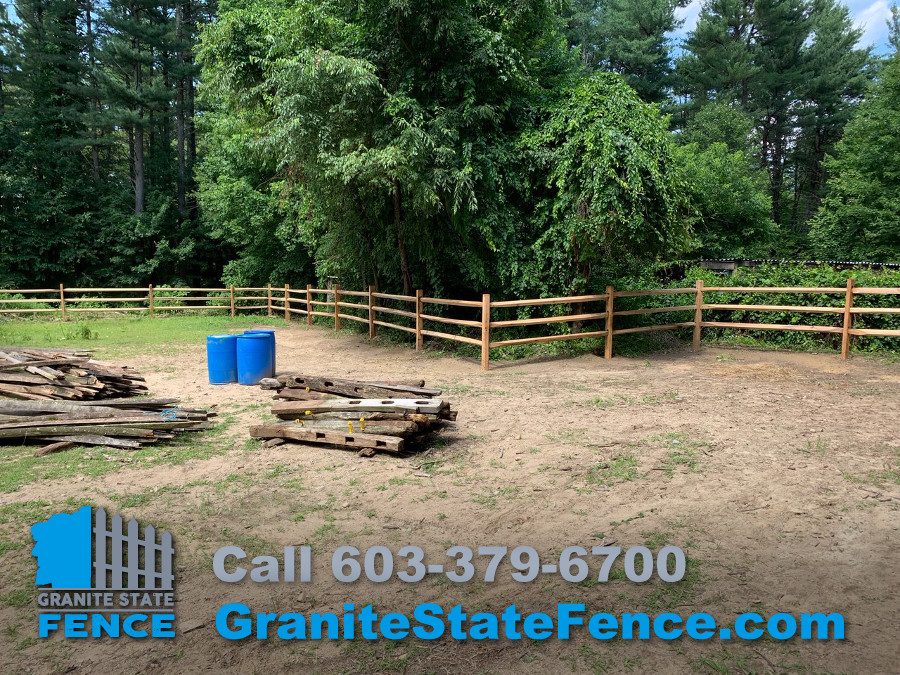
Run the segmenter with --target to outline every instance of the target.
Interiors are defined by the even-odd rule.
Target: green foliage
[[[675,18],[675,10],[687,3],[683,0],[573,0],[564,14],[567,25],[567,35],[570,43],[578,52],[584,65],[591,70],[601,69],[621,74],[644,101],[660,103],[665,101],[671,87],[672,63],[670,54],[672,45],[667,35],[680,27],[683,22]]]
[[[724,143],[716,142],[703,149],[694,143],[678,148],[677,152],[691,201],[699,214],[693,231],[701,243],[699,254],[708,257],[765,257],[776,227],[771,218],[771,202],[764,174],[751,166],[750,158],[741,150],[730,151]]]
[[[847,128],[844,138],[837,146],[836,153],[826,164],[832,176],[828,183],[828,193],[813,223],[810,236],[817,253],[825,258],[838,259],[875,260],[881,262],[900,262],[900,135],[900,56],[896,52],[881,69],[880,79]]]
[[[674,145],[655,106],[644,104],[618,75],[598,72],[578,84],[569,95],[552,109],[548,122],[525,139],[537,170],[546,171],[548,192],[538,206],[544,232],[535,246],[554,283],[550,288],[574,292],[586,289],[594,274],[622,272],[622,261],[638,254],[644,259],[685,249],[690,243],[685,185],[677,170],[673,156]]]

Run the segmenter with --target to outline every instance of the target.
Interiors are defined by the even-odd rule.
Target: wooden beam
[[[333,399],[303,402],[284,402],[272,404],[272,414],[279,414],[289,412],[299,414],[315,414],[321,412],[353,412],[358,411],[371,412],[439,414],[450,406],[441,399],[377,399]]]
[[[855,280],[851,276],[847,281],[845,295],[845,302],[843,314],[841,357],[848,360],[850,351],[850,339],[851,335],[850,331],[852,327],[853,319],[852,309],[853,305],[853,299]]]
[[[481,337],[481,367],[483,371],[489,371],[490,345],[490,320],[491,302],[489,294],[483,294],[482,299]]]
[[[702,279],[697,279],[695,285],[696,289],[695,296],[695,308],[692,347],[695,351],[699,350],[701,345],[702,317],[704,294],[704,285]]]
[[[404,443],[402,438],[364,433],[349,433],[320,429],[309,429],[298,425],[288,424],[274,424],[254,426],[250,427],[250,436],[256,438],[281,438],[309,443],[335,445],[359,448],[369,448],[394,452],[402,451]]]
[[[421,289],[416,289],[415,316],[415,326],[416,330],[415,335],[415,347],[416,351],[420,351],[423,346],[423,333],[422,335],[423,325],[422,313],[423,305],[422,301],[423,293]]]

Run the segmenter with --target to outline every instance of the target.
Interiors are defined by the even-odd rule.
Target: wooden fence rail
[[[160,287],[94,288],[68,287],[25,289],[0,289],[0,314],[17,315],[56,313],[64,320],[78,313],[141,312],[154,316],[164,312],[226,310],[233,316],[242,311],[266,310],[268,317],[281,312],[287,322],[294,316],[305,316],[309,325],[318,316],[333,321],[334,329],[339,331],[343,320],[367,324],[370,338],[375,338],[379,326],[414,334],[416,350],[421,350],[427,337],[480,346],[482,369],[488,370],[491,348],[589,338],[604,338],[604,358],[611,358],[614,336],[692,327],[694,349],[700,347],[703,328],[814,332],[841,335],[841,357],[849,357],[851,338],[873,336],[900,337],[900,329],[853,328],[854,317],[862,315],[900,315],[900,306],[854,307],[854,299],[859,296],[900,296],[900,288],[856,287],[851,277],[845,287],[749,287],[707,286],[699,279],[693,287],[622,291],[607,286],[606,293],[575,296],[493,301],[487,293],[480,301],[426,297],[420,289],[412,296],[376,292],[371,286],[365,291],[330,288],[293,288],[286,283],[283,287]],[[836,320],[832,325],[769,323],[704,319],[704,312],[734,312],[739,311],[834,315]],[[822,306],[795,304],[771,305],[712,301],[711,296],[722,294],[778,293],[782,294],[834,296],[834,304]],[[492,331],[550,326],[564,323],[572,326],[571,332],[491,340]],[[617,327],[615,318],[640,317],[662,313],[690,313],[692,319],[655,324]],[[678,304],[616,309],[617,301],[634,298],[650,300],[674,295],[687,297]],[[535,308],[554,308],[565,313],[542,316],[529,316]],[[509,309],[518,312],[516,318],[501,318]],[[406,319],[407,323],[390,322],[391,316]],[[441,316],[448,309],[458,316]]]

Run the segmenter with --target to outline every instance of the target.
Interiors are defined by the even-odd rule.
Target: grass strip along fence
[[[589,338],[603,338],[605,358],[612,358],[614,337],[618,335],[680,329],[693,329],[693,348],[700,347],[703,328],[815,332],[839,336],[842,358],[849,357],[851,338],[873,336],[900,337],[900,328],[853,327],[855,319],[870,315],[900,315],[900,306],[855,305],[855,299],[900,295],[900,287],[857,287],[851,277],[844,287],[747,287],[707,286],[699,279],[693,287],[624,291],[608,287],[604,294],[496,301],[485,293],[480,300],[461,300],[426,297],[420,289],[414,296],[342,289],[337,284],[332,288],[251,287],[203,288],[178,287],[98,288],[0,289],[0,314],[19,315],[54,313],[64,320],[77,313],[114,312],[141,312],[151,315],[183,311],[228,311],[234,317],[238,312],[266,310],[269,316],[283,312],[286,321],[299,314],[311,325],[317,316],[332,322],[337,331],[345,320],[367,325],[370,338],[376,337],[379,326],[415,335],[415,348],[421,351],[426,337],[480,347],[482,369],[489,369],[491,348]],[[797,297],[796,304],[755,304],[728,302],[738,295],[775,294]],[[792,323],[722,320],[768,312],[791,316]],[[832,320],[802,322],[796,315],[832,315]],[[664,321],[640,325],[646,316],[665,314]],[[568,325],[570,332],[546,333],[562,324]],[[536,326],[546,334],[533,335]],[[824,304],[802,304],[810,299]]]

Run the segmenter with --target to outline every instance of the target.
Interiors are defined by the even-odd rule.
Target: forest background
[[[682,0],[323,0],[15,0],[0,13],[0,288],[62,283],[82,286],[307,283],[332,277],[349,287],[460,297],[532,297],[592,291],[703,256],[900,261],[900,12],[893,6],[886,50],[865,48],[847,6],[833,0],[705,0],[692,30],[681,31]]]

